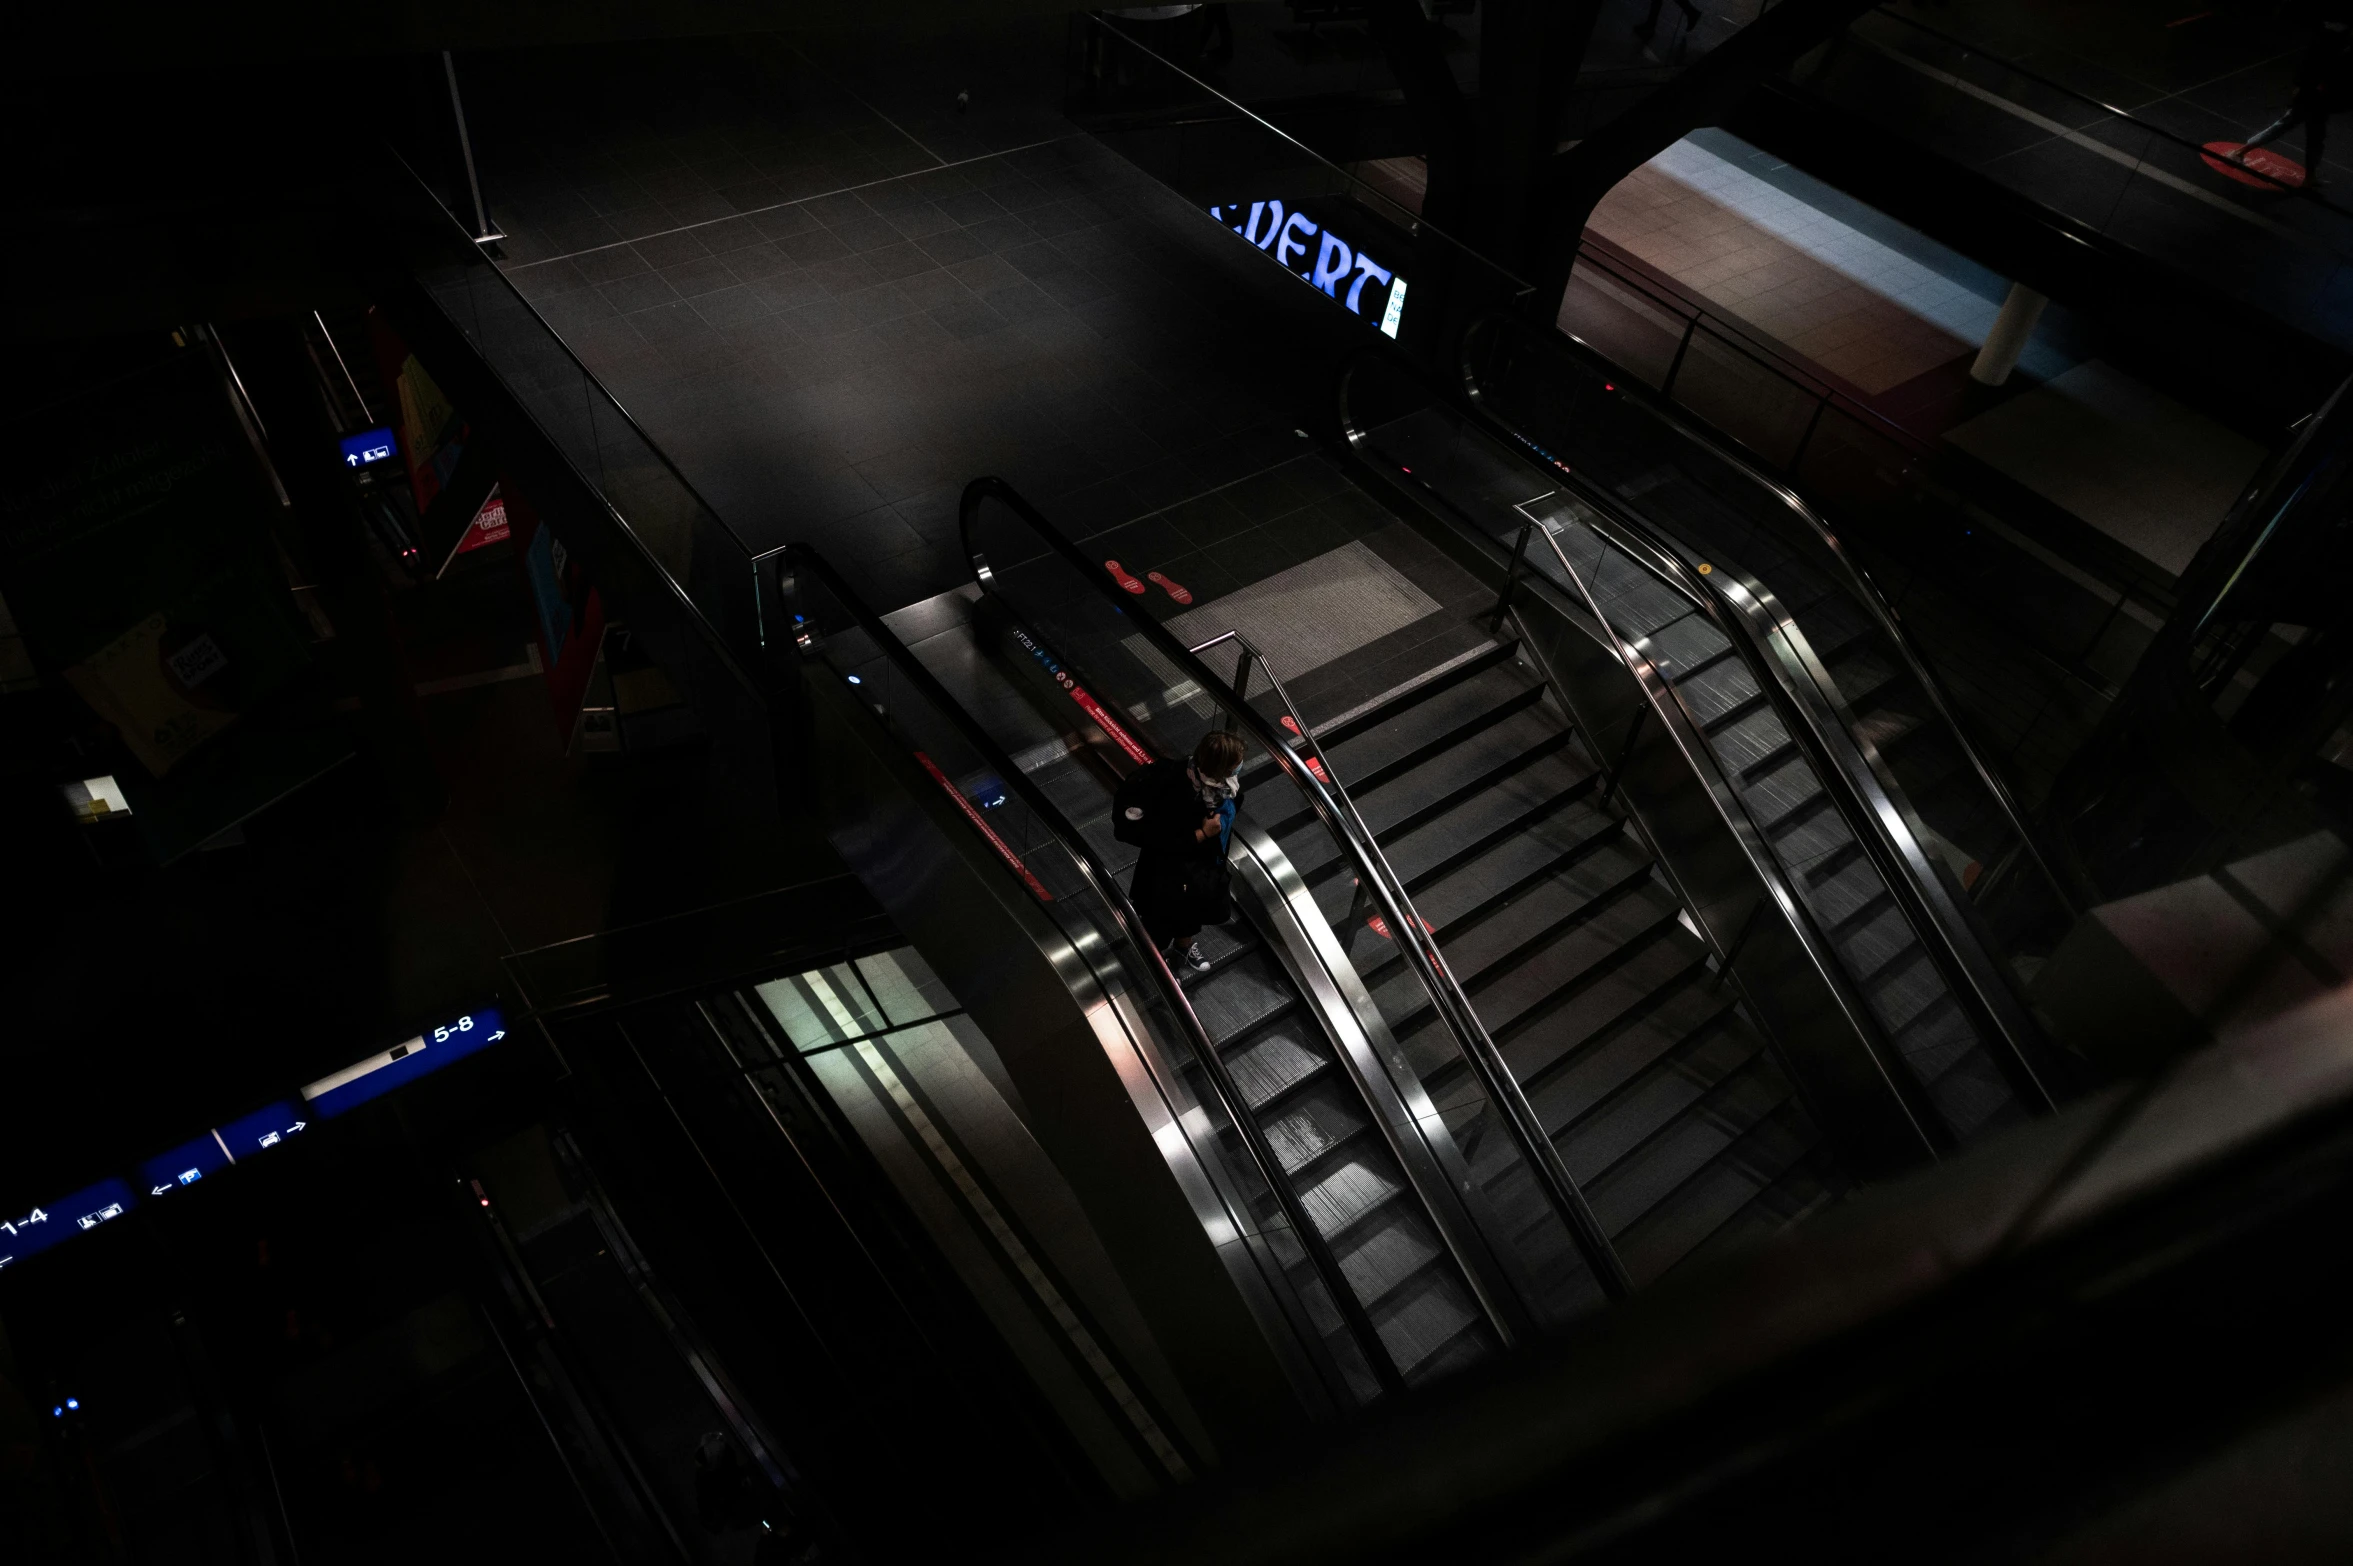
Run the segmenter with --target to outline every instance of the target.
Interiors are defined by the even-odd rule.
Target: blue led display
[[[302,1093],[311,1111],[322,1117],[332,1117],[505,1038],[502,1016],[496,1009],[484,1009],[433,1027],[418,1036],[305,1087]]]
[[[0,1220],[0,1269],[115,1219],[136,1203],[128,1184],[118,1179],[109,1179],[54,1202]]]
[[[390,428],[381,426],[358,434],[342,437],[340,444],[343,457],[348,467],[355,469],[392,458],[395,450],[394,435]]]
[[[299,1135],[307,1126],[307,1121],[293,1106],[280,1102],[249,1114],[218,1128],[218,1133],[232,1158],[241,1160],[252,1157]]]
[[[223,1141],[211,1131],[204,1136],[144,1162],[138,1167],[138,1188],[152,1198],[166,1195],[179,1188],[192,1185],[228,1166],[231,1161]]]

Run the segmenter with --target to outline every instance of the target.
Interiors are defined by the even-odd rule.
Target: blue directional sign
[[[303,1096],[310,1110],[322,1117],[331,1117],[499,1041],[506,1036],[500,1012],[492,1008],[457,1017],[303,1088]]]
[[[143,1162],[138,1168],[138,1187],[149,1197],[159,1197],[196,1184],[232,1163],[225,1140],[217,1133],[207,1132],[204,1136]]]
[[[136,1180],[108,1179],[50,1204],[0,1215],[0,1270],[123,1215],[140,1200],[160,1198],[202,1183],[234,1165],[301,1137],[320,1119],[331,1117],[506,1038],[502,1014],[492,1007],[455,1017],[304,1088],[301,1103],[275,1102],[138,1164]]]
[[[390,428],[382,426],[353,435],[342,437],[340,444],[343,457],[348,467],[355,469],[391,459],[395,451],[394,435]]]
[[[308,1122],[292,1105],[280,1102],[249,1114],[218,1128],[218,1133],[230,1156],[238,1161],[250,1158],[295,1138],[307,1128]]]
[[[136,1201],[127,1183],[110,1178],[52,1203],[0,1218],[0,1269],[122,1216]]]

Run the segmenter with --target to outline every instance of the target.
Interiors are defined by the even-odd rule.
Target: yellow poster
[[[158,778],[203,741],[233,723],[238,714],[229,699],[238,683],[222,645],[209,631],[173,627],[161,612],[144,620],[64,673],[69,684],[100,714],[116,726],[133,753]]]

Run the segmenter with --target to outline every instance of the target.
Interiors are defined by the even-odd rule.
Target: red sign
[[[504,498],[495,487],[460,540],[455,553],[462,554],[509,538],[511,531]]]

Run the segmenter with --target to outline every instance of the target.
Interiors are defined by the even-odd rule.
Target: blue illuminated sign
[[[218,1134],[232,1160],[248,1158],[281,1144],[305,1130],[308,1123],[290,1104],[276,1103],[217,1128]]]
[[[394,435],[390,428],[381,426],[358,434],[342,437],[340,444],[343,457],[348,467],[355,469],[392,458],[394,454]]]
[[[1359,315],[1365,315],[1367,283],[1378,285],[1376,305],[1380,332],[1396,338],[1408,283],[1327,227],[1322,228],[1303,210],[1287,210],[1281,200],[1266,200],[1208,208],[1211,215],[1300,278]]]
[[[138,1185],[149,1197],[159,1197],[186,1186],[190,1186],[228,1166],[233,1162],[222,1133],[209,1132],[204,1136],[142,1163],[138,1170]]]
[[[315,1120],[333,1116],[507,1037],[500,1011],[486,1008],[454,1019],[304,1088],[302,1107],[278,1101],[138,1164],[136,1183],[110,1178],[51,1204],[0,1217],[0,1269],[121,1216],[138,1201],[137,1191],[156,1199],[201,1182],[239,1162],[280,1146],[306,1132]]]
[[[303,1095],[311,1110],[323,1117],[333,1116],[505,1038],[501,1013],[491,1008],[457,1018],[303,1088]]]
[[[32,1207],[29,1211],[0,1220],[0,1269],[121,1216],[136,1202],[128,1185],[119,1179],[110,1179],[89,1187],[49,1205]]]

